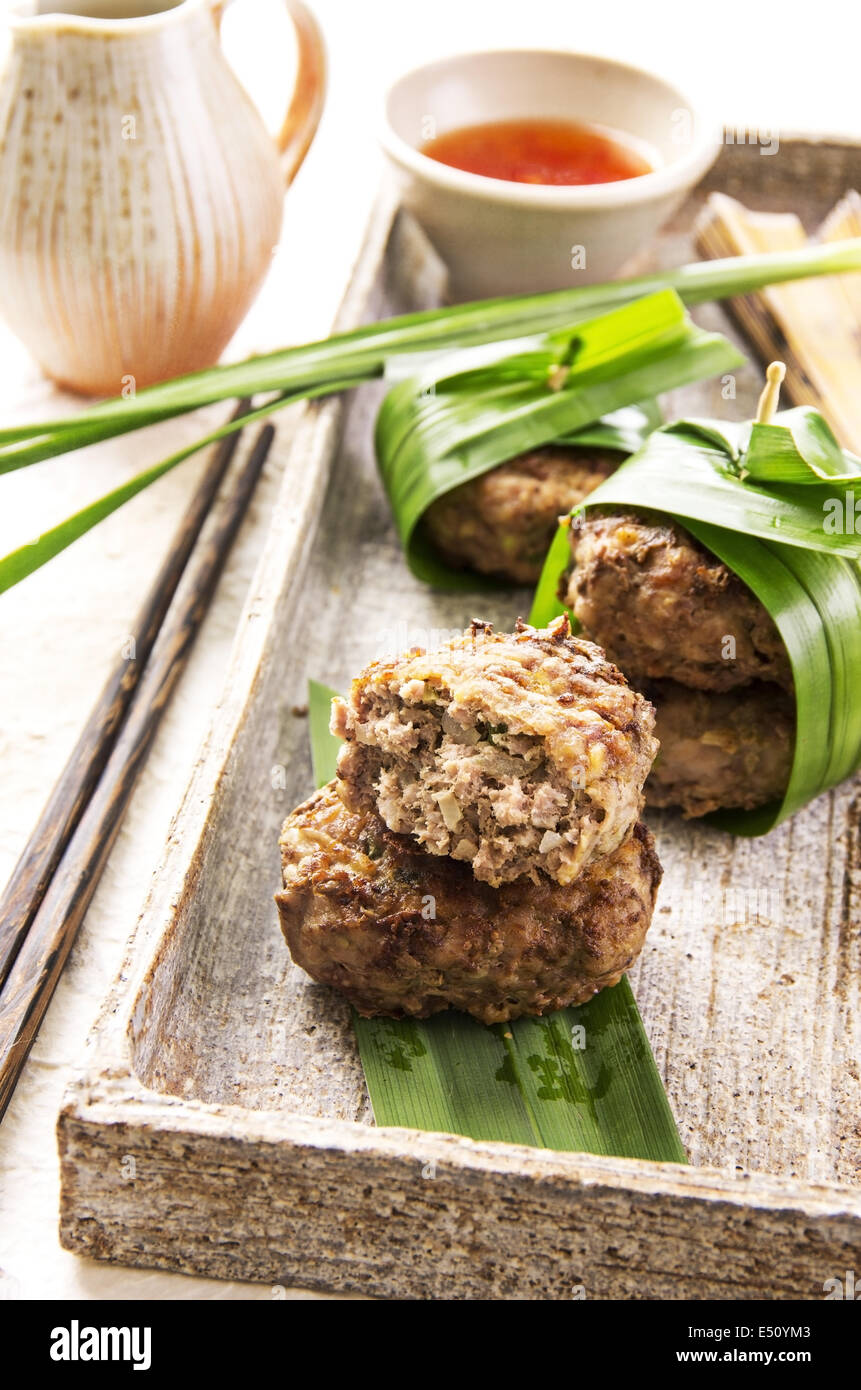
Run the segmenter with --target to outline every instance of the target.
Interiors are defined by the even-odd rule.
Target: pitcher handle
[[[319,24],[302,0],[284,0],[297,34],[298,60],[295,88],[281,128],[275,138],[281,157],[285,183],[288,187],[305,158],[318,126],[325,102],[327,65],[325,42]]]

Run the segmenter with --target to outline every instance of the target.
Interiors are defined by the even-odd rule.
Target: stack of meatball
[[[334,701],[332,729],[343,741],[335,779],[286,818],[281,837],[283,891],[276,896],[281,924],[294,960],[316,980],[339,990],[365,1016],[422,1017],[456,1007],[489,1024],[582,1003],[618,980],[640,952],[652,915],[661,873],[651,834],[640,821],[643,785],[657,753],[652,707],[592,642],[571,635],[567,617],[540,631],[519,622],[513,633],[497,633],[481,621],[434,652],[416,648],[397,660],[371,664],[354,681],[347,699]]]
[[[571,528],[572,565],[561,594],[585,631],[655,704],[660,751],[646,789],[648,805],[680,807],[691,818],[726,807],[749,810],[781,798],[787,786],[792,765],[795,731],[795,705],[791,670],[785,646],[769,614],[740,579],[678,524],[664,517],[596,509],[574,519]]]

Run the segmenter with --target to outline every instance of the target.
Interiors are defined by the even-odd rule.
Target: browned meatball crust
[[[337,764],[340,794],[350,810],[376,809],[393,832],[412,834],[428,853],[468,861],[476,877],[494,886],[541,871],[562,884],[569,883],[591,862],[615,851],[632,830],[642,808],[642,787],[656,753],[652,709],[593,643],[572,637],[566,616],[540,631],[520,623],[513,634],[493,632],[489,624],[475,622],[468,631],[431,653],[418,648],[394,661],[372,663],[353,683],[348,699],[333,701],[332,731],[346,741]]]
[[[451,565],[475,570],[517,584],[536,584],[560,517],[566,514],[617,468],[620,454],[554,445],[523,454],[452,490],[432,505],[425,515],[424,524],[437,550]]]
[[[651,679],[673,679],[693,688],[721,691],[761,679],[792,689],[790,667],[784,644],[770,616],[743,582],[675,522],[623,513],[588,513],[571,523],[572,567],[567,583],[566,601],[592,640],[600,644],[638,689]]]
[[[563,889],[544,876],[535,884],[523,879],[496,890],[474,879],[468,864],[425,854],[411,838],[391,833],[374,810],[350,812],[343,805],[332,782],[294,811],[286,820],[280,840],[284,889],[276,897],[281,925],[293,959],[316,980],[340,990],[364,1016],[425,1017],[448,1008],[462,1009],[487,1024],[584,1003],[604,987],[614,985],[640,952],[651,919],[661,871],[650,832],[641,824],[610,858],[593,863],[576,882]]]
[[[749,810],[781,798],[788,784],[793,758],[795,734],[795,700],[778,686],[760,683],[721,693],[695,691],[669,681],[650,684],[648,694],[655,704],[660,751],[646,785],[647,806],[681,808],[687,818],[698,817],[722,808]]]

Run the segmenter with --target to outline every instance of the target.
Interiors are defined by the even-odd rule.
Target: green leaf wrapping
[[[853,478],[824,481],[807,468],[805,481],[764,480],[762,462],[757,477],[746,471],[747,454],[729,457],[729,441],[721,448],[716,431],[707,439],[700,422],[682,421],[656,430],[641,450],[602,483],[584,502],[583,509],[594,506],[636,506],[673,515],[681,522],[702,520],[759,539],[861,559],[861,523],[857,531],[836,530],[828,524],[832,513],[829,501],[846,498]],[[783,475],[799,476],[796,462],[787,460],[780,470]],[[861,475],[856,479],[861,499]]]
[[[743,360],[725,338],[694,327],[676,293],[665,290],[598,317],[543,336],[442,355],[427,362],[418,375],[402,381],[385,397],[374,434],[378,462],[410,568],[420,578],[441,588],[477,588],[476,577],[453,569],[438,557],[419,524],[429,506],[449,491],[519,454],[552,442],[601,443],[598,422],[621,409],[697,379],[729,370]]]
[[[724,425],[716,421],[684,420],[656,431],[645,445],[576,509],[575,514],[600,506],[664,515],[679,522],[747,584],[772,617],[788,651],[794,679],[796,706],[796,740],[789,784],[781,802],[751,811],[720,811],[705,819],[738,835],[762,835],[861,767],[861,521],[857,522],[855,484],[861,498],[861,462],[839,447],[823,418],[806,407],[781,414],[772,424]],[[566,525],[555,536],[536,593],[530,621],[541,627],[564,609],[557,590],[571,559]]]
[[[663,417],[657,402],[653,400],[621,408],[603,416],[593,424],[570,434],[562,435],[553,443],[588,448],[613,450],[629,455],[637,452],[651,432],[662,424]]]
[[[582,1007],[486,1027],[467,1015],[449,1010],[426,1020],[365,1019],[353,1014],[357,1039],[376,1124],[464,1135],[472,1139],[524,1144],[542,1148],[684,1163],[686,1157],[627,978]],[[334,776],[339,742],[327,730],[332,690],[314,681],[309,683],[309,718],[315,781],[322,786]]]

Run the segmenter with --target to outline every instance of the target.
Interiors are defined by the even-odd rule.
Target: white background
[[[687,0],[584,3],[560,0],[315,0],[330,48],[330,97],[318,140],[287,201],[284,238],[269,280],[231,350],[233,356],[325,334],[345,285],[380,171],[373,132],[385,83],[407,67],[456,49],[518,45],[567,47],[605,53],[658,69],[713,102],[726,123],[786,133],[805,130],[861,137],[858,67],[861,21],[847,0],[703,5]],[[277,480],[277,457],[272,461],[141,782],[109,866],[0,1135],[0,1297],[271,1298],[271,1290],[124,1270],[76,1259],[60,1250],[56,1237],[58,1199],[54,1126],[66,1079],[80,1057],[88,1026],[116,969],[219,689],[243,597],[267,525]],[[120,646],[201,465],[196,460],[165,479],[20,588],[0,597],[0,880],[5,879]],[[0,553],[6,552],[200,431],[198,419],[0,479]],[[225,42],[238,70],[274,126],[293,72],[289,28],[279,0],[236,0],[225,18]],[[50,390],[19,346],[0,329],[0,419],[5,423],[71,408],[73,401]]]

